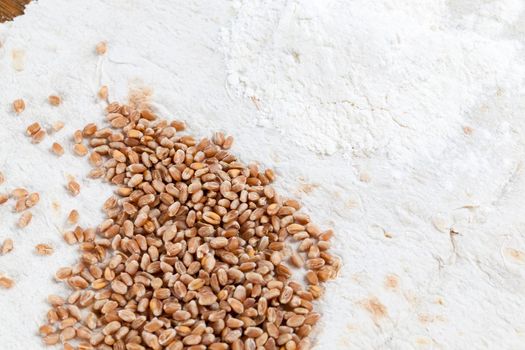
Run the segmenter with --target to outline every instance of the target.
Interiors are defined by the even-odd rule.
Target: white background
[[[87,178],[88,161],[71,155],[72,132],[90,122],[101,122],[103,106],[95,96],[102,83],[109,86],[111,99],[125,101],[130,88],[151,87],[153,104],[162,117],[186,120],[190,132],[204,137],[219,129],[236,137],[234,151],[246,162],[254,160],[277,171],[279,190],[300,200],[317,223],[336,232],[334,245],[344,264],[339,280],[328,285],[325,298],[319,306],[324,315],[315,335],[316,349],[521,349],[525,340],[525,311],[524,131],[525,6],[521,0],[437,0],[217,1],[41,0],[28,6],[26,15],[0,27],[0,169],[7,179],[0,192],[23,186],[42,195],[29,228],[17,230],[11,204],[0,207],[0,239],[13,238],[16,250],[0,259],[0,270],[16,279],[15,289],[0,291],[0,350],[44,348],[35,332],[45,317],[47,294],[67,292],[51,280],[56,268],[74,263],[77,252],[61,241],[68,210],[79,209],[82,225],[97,225],[102,219],[100,207],[112,188]],[[67,127],[33,146],[23,132],[34,120],[46,125],[62,119]],[[82,186],[80,196],[71,199],[64,187],[68,175],[76,175]],[[57,250],[52,257],[34,255],[36,243],[52,243]],[[52,141],[60,141],[68,150],[59,160],[48,151]],[[12,100],[24,97],[28,109],[18,117],[11,110]],[[107,56],[95,56],[94,45],[103,39],[109,43]],[[58,109],[47,104],[49,94],[60,94],[65,101]],[[13,51],[23,55],[23,63],[13,59]]]

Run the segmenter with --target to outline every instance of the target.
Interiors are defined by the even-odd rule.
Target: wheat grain
[[[39,201],[40,200],[40,196],[38,193],[34,192],[34,193],[29,194],[25,200],[25,205],[27,208],[31,208],[36,205]]]
[[[0,274],[0,287],[4,288],[5,289],[9,289],[13,287],[15,283],[13,279],[1,273]]]
[[[48,244],[37,244],[35,247],[36,253],[39,255],[49,255],[53,254],[54,250],[52,246]]]
[[[61,103],[61,97],[60,97],[56,95],[50,95],[48,98],[48,102],[53,106],[59,106]]]
[[[88,149],[82,144],[78,143],[73,146],[73,150],[76,155],[82,157],[87,155],[88,153]]]
[[[309,334],[321,315],[314,311],[313,300],[321,297],[324,291],[321,283],[336,277],[341,262],[328,253],[331,231],[322,231],[312,224],[308,215],[300,212],[301,205],[293,199],[282,199],[271,186],[276,174],[270,169],[262,170],[256,165],[245,166],[226,150],[233,145],[233,138],[217,132],[212,139],[199,140],[178,133],[185,129],[185,123],[160,121],[150,109],[139,110],[113,102],[107,106],[107,120],[111,128],[99,128],[93,123],[73,135],[78,149],[86,137],[93,151],[88,158],[94,168],[88,176],[103,179],[117,186],[116,194],[104,202],[103,209],[108,218],[95,228],[83,229],[78,227],[63,234],[67,244],[78,244],[82,254],[78,264],[60,269],[54,274],[57,280],[66,282],[74,291],[65,301],[54,299],[54,308],[47,315],[53,325],[40,331],[51,343],[61,341],[66,349],[72,339],[80,340],[79,349],[93,348],[127,350],[164,349],[170,350],[195,349],[309,349]],[[305,276],[307,288],[292,280],[292,266],[308,270]],[[71,179],[66,186],[72,195],[79,195],[80,185]],[[77,224],[79,212],[73,211],[68,216],[68,224]],[[292,249],[289,241],[299,241],[297,250]],[[88,309],[85,318],[81,309]]]
[[[104,55],[107,51],[107,46],[106,42],[100,42],[96,45],[95,50],[98,55]]]
[[[72,209],[68,215],[67,222],[72,225],[77,223],[79,218],[79,214],[77,210],[73,209],[73,211]]]
[[[41,129],[32,135],[32,143],[38,144],[39,143],[44,139],[46,134],[45,130]]]
[[[28,136],[32,136],[34,135],[41,130],[41,126],[40,125],[38,122],[34,122],[36,123],[33,123],[27,127],[26,132]]]
[[[5,239],[0,249],[0,254],[3,255],[7,254],[8,253],[13,250],[13,240],[9,238]]]
[[[12,105],[15,113],[18,114],[22,113],[25,109],[25,103],[23,99],[18,99],[14,101]]]
[[[51,150],[54,154],[60,157],[61,156],[64,154],[64,150],[62,146],[58,143],[54,142],[52,145]]]
[[[22,214],[19,218],[18,222],[18,226],[21,228],[24,228],[28,226],[32,219],[32,213],[27,211],[23,213]]]
[[[80,184],[74,180],[70,180],[67,185],[67,189],[70,193],[71,195],[76,196],[80,193]]]
[[[98,97],[103,100],[107,100],[108,98],[108,87],[104,85],[104,86],[101,87],[98,92]]]

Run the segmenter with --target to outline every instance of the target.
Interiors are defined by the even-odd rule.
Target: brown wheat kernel
[[[68,182],[67,187],[67,188],[71,195],[76,196],[80,193],[80,184],[73,180],[72,180]]]
[[[29,211],[22,213],[18,221],[18,225],[20,228],[24,228],[28,226],[32,219],[32,215],[31,212],[27,212]]]
[[[57,295],[50,295],[49,294],[48,299],[49,304],[55,307],[61,306],[65,304],[65,300],[61,297]],[[65,328],[66,327],[61,327],[61,329]]]
[[[55,332],[55,328],[53,326],[49,325],[46,324],[39,327],[39,333],[43,336],[45,336]]]
[[[7,202],[9,198],[10,197],[6,194],[0,194],[0,205],[1,205]]]
[[[90,123],[85,126],[82,131],[82,136],[85,137],[90,137],[94,135],[97,130],[97,128],[96,124],[92,123]]]
[[[40,197],[38,193],[34,192],[34,193],[29,194],[27,198],[25,200],[25,205],[27,208],[31,208],[36,205],[39,201]]]
[[[38,122],[34,122],[36,123],[33,123],[27,127],[26,132],[28,136],[32,136],[34,135],[41,130],[41,126],[40,125]]]
[[[3,255],[7,254],[8,253],[13,250],[13,243],[12,239],[6,238],[8,239],[5,239],[0,249],[0,254]]]
[[[16,189],[12,190],[10,195],[15,198],[17,199],[26,198],[29,194],[29,193],[26,189],[22,188],[14,188]]]
[[[53,106],[59,106],[61,103],[61,97],[60,97],[56,95],[50,95],[48,98],[48,102]]]
[[[64,154],[64,148],[58,143],[54,142],[52,145],[51,150],[54,154],[60,157],[61,156]]]
[[[299,268],[304,266],[304,262],[300,255],[297,253],[293,253],[290,259],[290,263],[295,267]]]
[[[82,157],[87,155],[88,151],[88,149],[82,144],[78,143],[73,146],[74,153],[78,156],[82,156]]]
[[[58,280],[62,280],[66,279],[70,277],[72,273],[72,269],[69,267],[65,267],[58,269],[56,273],[55,274],[55,278]]]
[[[108,87],[104,85],[104,86],[101,87],[98,92],[98,97],[103,100],[107,100],[108,98]]]
[[[0,287],[1,287],[5,289],[9,289],[13,287],[15,283],[13,279],[9,278],[9,277],[0,273]]]
[[[79,276],[73,276],[68,279],[68,284],[72,287],[76,289],[86,289],[89,285],[88,281],[86,281],[83,277]]]
[[[214,225],[218,225],[221,221],[221,220],[220,216],[216,213],[210,211],[205,213],[202,216],[204,220],[205,221],[210,224]]]
[[[32,143],[38,144],[39,143],[44,139],[46,134],[45,130],[42,129],[36,132],[36,133],[32,135]]]
[[[53,247],[48,244],[39,244],[35,246],[36,252],[39,255],[52,255],[54,251]]]
[[[83,138],[83,134],[81,130],[75,130],[73,134],[73,139],[74,143],[78,144],[82,142]]]
[[[25,198],[20,198],[22,199],[17,200],[16,205],[15,203],[14,211],[18,213],[19,212],[21,212],[27,209],[26,202]]]
[[[98,153],[93,151],[89,157],[89,161],[92,166],[96,167],[101,166],[103,161],[102,156]]]
[[[128,124],[129,123],[129,119],[125,117],[121,116],[111,120],[110,123],[113,128],[122,128]]]
[[[230,149],[232,145],[234,140],[232,136],[229,136],[225,138],[223,143],[222,146],[225,149]]]
[[[265,171],[265,175],[270,181],[274,181],[275,179],[275,174],[273,170],[271,169],[266,169]]]
[[[107,51],[107,43],[103,41],[101,42],[100,42],[96,45],[95,50],[98,55],[104,55]]]
[[[13,102],[13,110],[14,110],[16,114],[18,114],[22,113],[25,109],[25,103],[23,99],[18,99]]]
[[[5,181],[5,177],[3,173],[1,171],[0,174],[0,185],[2,185]]]
[[[77,210],[73,209],[74,210],[71,210],[68,216],[67,221],[68,223],[72,225],[77,223],[79,218],[79,214]]]
[[[78,321],[76,318],[72,317],[69,317],[59,322],[59,329],[63,329],[74,326],[77,322]]]
[[[104,169],[100,168],[95,168],[90,171],[88,175],[91,178],[99,178],[103,177],[105,173]]]
[[[71,327],[70,327],[63,329],[60,334],[60,340],[63,342],[73,339],[75,336],[76,332],[75,328]]]
[[[214,143],[219,146],[222,146],[224,142],[225,136],[223,132],[215,132],[212,138],[213,143]]]
[[[45,345],[54,345],[58,343],[60,339],[59,336],[59,334],[55,333],[54,333],[46,335],[43,339],[43,341]]]

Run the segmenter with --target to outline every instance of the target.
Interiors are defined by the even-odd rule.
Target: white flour
[[[8,177],[0,192],[20,186],[41,192],[42,202],[33,210],[34,220],[24,231],[15,228],[11,205],[0,207],[0,241],[9,236],[15,240],[15,251],[0,258],[0,270],[17,279],[15,289],[0,292],[0,349],[44,349],[35,331],[42,321],[48,293],[65,293],[51,278],[56,268],[73,262],[77,253],[62,242],[60,231],[65,228],[65,217],[71,208],[79,209],[82,225],[96,224],[102,217],[99,207],[113,189],[84,177],[89,168],[87,161],[68,154],[59,160],[48,151],[55,139],[71,147],[71,132],[91,121],[102,122],[101,106],[95,97],[100,84],[108,84],[112,99],[124,100],[131,86],[153,87],[153,102],[161,115],[187,120],[191,132],[205,136],[220,128],[236,137],[235,151],[246,161],[256,160],[277,170],[280,190],[300,199],[316,222],[336,230],[335,248],[345,263],[340,279],[329,285],[321,306],[324,316],[315,335],[316,349],[406,349],[521,348],[525,340],[525,222],[521,217],[525,194],[524,155],[525,6],[522,1],[414,0],[171,2],[41,0],[28,6],[26,15],[0,27],[0,170]],[[57,120],[66,121],[66,129],[33,146],[23,132],[33,120],[48,125]],[[73,200],[64,189],[68,173],[82,180],[81,195]],[[57,252],[49,258],[33,255],[35,243],[54,243]],[[24,97],[29,108],[19,117],[11,113],[11,101]],[[109,54],[101,59],[93,53],[95,43],[108,40]],[[56,109],[45,102],[48,94],[62,94],[64,104]]]

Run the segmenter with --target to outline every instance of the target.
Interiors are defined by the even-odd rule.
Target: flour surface
[[[29,5],[24,16],[0,27],[0,166],[7,179],[0,193],[20,186],[42,194],[31,224],[25,230],[16,229],[12,203],[0,207],[0,241],[10,236],[14,241],[15,251],[0,258],[0,269],[18,282],[13,290],[0,290],[0,349],[45,349],[36,333],[47,308],[47,294],[65,294],[64,288],[51,280],[57,268],[74,263],[77,253],[60,238],[70,209],[78,209],[84,227],[102,221],[101,205],[113,188],[87,178],[88,162],[71,154],[72,133],[89,122],[102,123],[104,105],[95,97],[101,85],[108,85],[111,100],[126,100],[130,89],[152,89],[152,104],[162,117],[186,120],[191,132],[204,137],[219,129],[235,137],[234,151],[246,162],[254,160],[277,171],[279,190],[301,200],[314,221],[337,232],[333,245],[344,263],[340,278],[327,286],[326,295],[319,306],[324,314],[314,337],[315,349],[522,349],[525,341],[525,176],[523,166],[525,155],[525,4],[520,0],[434,0],[220,1],[40,0]],[[23,132],[35,120],[47,127],[61,119],[66,128],[33,146]],[[81,194],[73,200],[64,188],[70,174],[81,181]],[[34,255],[35,244],[51,243],[57,252],[48,258]],[[19,117],[12,112],[11,102],[19,97],[25,99],[27,108]],[[58,160],[49,150],[53,141],[64,144],[67,154]],[[102,39],[108,43],[108,54],[99,58],[93,49]],[[62,95],[63,105],[54,108],[45,101],[50,94]]]

